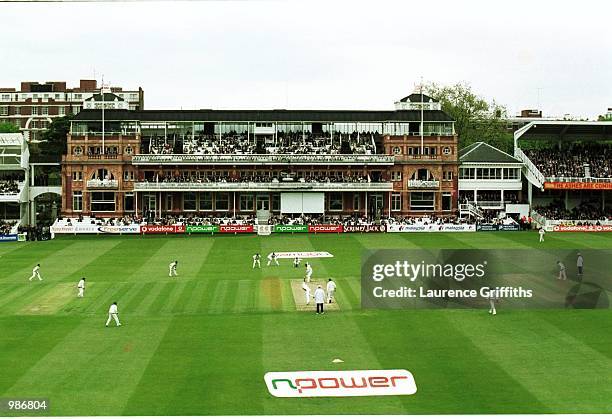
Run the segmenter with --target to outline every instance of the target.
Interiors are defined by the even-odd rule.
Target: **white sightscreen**
[[[311,213],[324,213],[324,193],[313,192],[305,193],[294,193],[290,192],[288,193],[281,193],[281,213],[295,213],[299,214],[304,213],[306,214]]]

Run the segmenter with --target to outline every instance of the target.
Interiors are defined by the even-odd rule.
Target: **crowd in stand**
[[[612,221],[612,210],[608,207],[604,209],[601,208],[601,204],[587,203],[582,203],[574,208],[567,210],[562,200],[556,200],[545,206],[535,206],[534,211],[548,219],[553,220],[585,220],[597,222],[600,221]]]
[[[150,182],[177,183],[237,183],[242,182],[265,183],[292,182],[291,181],[310,183],[318,182],[323,183],[364,183],[371,182],[376,180],[369,177],[353,173],[339,175],[322,173],[318,175],[299,178],[290,175],[277,177],[264,174],[255,174],[245,175],[238,177],[233,177],[220,175],[196,176],[188,174],[181,174],[175,175],[167,174],[144,179],[143,181]],[[376,181],[385,182],[385,178],[379,178]]]
[[[0,194],[8,195],[15,194],[19,193],[19,186],[17,182],[24,181],[23,174],[5,173],[0,176]]]
[[[586,176],[585,169],[585,165],[588,165],[590,169],[590,177],[597,178],[612,178],[612,144],[585,144],[575,143],[561,149],[557,149],[553,148],[545,149],[524,150],[527,156],[546,177],[557,177],[578,178]]]
[[[18,222],[14,221],[0,220],[0,235],[5,235],[10,234],[12,229],[15,225]]]
[[[159,136],[149,138],[148,149],[148,154],[189,154],[193,155],[236,154],[244,155],[253,154],[374,154],[376,150],[374,140],[378,133],[367,132],[342,135],[336,134],[333,139],[327,134],[316,135],[310,132],[285,132],[279,131],[276,135],[276,139],[269,139],[259,148],[255,140],[249,138],[246,132],[242,133],[231,132],[220,138],[215,135],[195,135],[187,134],[183,136],[171,135],[167,137]]]

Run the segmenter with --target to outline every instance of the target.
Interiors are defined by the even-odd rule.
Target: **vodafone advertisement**
[[[140,227],[141,234],[170,234],[185,233],[186,229],[185,225],[144,225]]]
[[[313,226],[308,226],[308,232],[311,233],[342,233],[343,231],[343,226],[341,225],[311,225]]]
[[[241,233],[253,233],[254,231],[254,226],[252,225],[220,225],[219,228],[219,233],[232,233],[236,234]]]
[[[558,225],[560,226],[554,226],[552,231],[557,232],[612,232],[612,225],[604,225],[572,226],[564,226]]]

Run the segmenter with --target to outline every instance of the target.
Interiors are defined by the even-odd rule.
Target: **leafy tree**
[[[40,142],[34,147],[32,147],[32,154],[38,156],[60,160],[62,155],[67,153],[66,152],[67,135],[70,129],[70,123],[74,115],[68,115],[63,117],[54,118],[47,128],[40,137]]]
[[[513,147],[513,135],[507,128],[507,111],[505,107],[494,101],[489,101],[473,92],[471,86],[465,83],[458,83],[449,87],[431,83],[424,86],[424,92],[430,96],[440,101],[442,109],[455,120],[455,129],[458,135],[460,147],[464,147],[478,141],[482,141],[510,153]]]
[[[19,133],[20,131],[19,127],[18,126],[11,123],[6,122],[2,122],[1,124],[0,122],[0,133]]]

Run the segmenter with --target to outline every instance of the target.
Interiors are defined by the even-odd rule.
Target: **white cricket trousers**
[[[117,326],[120,326],[121,324],[118,318],[117,314],[113,313],[109,313],[108,320],[107,318],[106,326],[110,325],[111,319],[114,319]]]
[[[36,278],[36,277],[40,280],[42,281],[42,277],[41,277],[39,272],[35,272],[37,273],[33,273],[31,277],[29,278],[30,282],[31,280]]]
[[[170,278],[172,276],[178,276],[177,273],[176,268],[170,268],[169,270],[169,274]]]
[[[310,302],[310,292],[305,292],[305,296],[306,304],[308,305]]]
[[[78,293],[78,297],[83,297],[84,295],[84,288],[80,287],[79,286]]]
[[[255,268],[256,266],[260,268],[261,267],[260,265],[260,261],[258,260],[254,260],[253,262],[253,266],[251,267]]]

